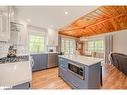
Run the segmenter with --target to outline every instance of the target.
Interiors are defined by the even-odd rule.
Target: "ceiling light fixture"
[[[27,19],[27,22],[31,22],[31,19]]]
[[[66,10],[65,12],[66,16],[68,13]]]

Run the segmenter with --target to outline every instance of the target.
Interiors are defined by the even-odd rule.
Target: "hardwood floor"
[[[35,89],[71,89],[71,87],[59,77],[58,76],[58,68],[51,68],[51,69],[35,72],[33,73],[32,88]]]
[[[103,69],[103,84],[102,89],[127,89],[127,76],[125,75],[112,65],[108,64],[106,64]]]
[[[44,70],[36,72],[33,73],[32,88],[35,89],[71,89],[71,87],[59,77],[58,76],[58,68],[52,68],[50,69]],[[127,76],[126,76],[119,71],[113,66],[109,64],[105,64],[103,67],[103,87],[102,85],[101,89],[127,89]]]

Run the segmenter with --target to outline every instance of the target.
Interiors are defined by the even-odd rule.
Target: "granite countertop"
[[[78,55],[59,55],[59,57],[63,58],[74,61],[75,62],[77,62],[88,66],[93,65],[100,62],[104,60],[104,59],[99,58],[89,57]]]

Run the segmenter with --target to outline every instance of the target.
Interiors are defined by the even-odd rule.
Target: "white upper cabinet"
[[[26,45],[27,37],[27,33],[25,29],[25,25],[20,23],[15,22],[11,22],[11,37],[10,42],[13,44],[17,45],[21,45],[25,46]]]
[[[50,46],[58,46],[58,31],[56,29],[48,28],[48,34],[47,38],[48,36],[48,41],[47,45]]]
[[[7,7],[0,7],[0,41],[8,41],[10,38],[10,20],[9,7],[5,6]]]
[[[21,24],[20,27],[20,31],[18,33],[18,38],[17,42],[18,40],[17,44],[19,45],[26,46],[27,45],[27,41],[28,33],[25,29],[26,29],[25,25]]]
[[[22,18],[19,14],[20,12],[21,11],[17,11],[15,7],[11,7],[10,10],[10,19],[11,17],[10,22],[10,43],[15,45],[22,46],[27,46],[28,40],[27,24],[27,22],[23,19]]]

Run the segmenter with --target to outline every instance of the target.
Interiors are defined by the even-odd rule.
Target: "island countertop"
[[[78,55],[59,55],[60,58],[63,58],[76,62],[89,66],[93,65],[100,62],[104,60],[105,59],[99,58],[89,57]]]

